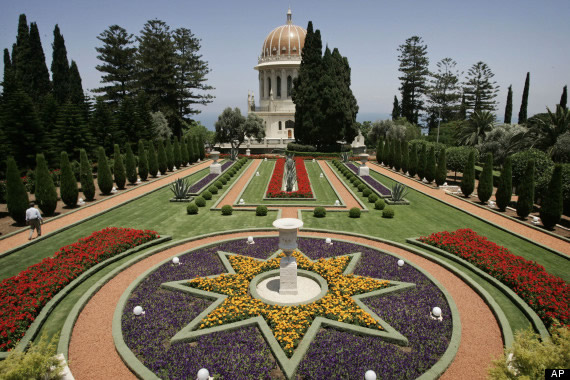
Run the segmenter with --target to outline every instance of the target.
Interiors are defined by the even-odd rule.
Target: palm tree
[[[482,111],[477,111],[472,114],[471,118],[460,130],[457,137],[460,145],[474,146],[483,143],[486,137],[486,133],[491,131],[493,129],[495,121],[495,116],[489,111],[484,110]]]
[[[557,105],[555,114],[547,106],[548,116],[547,120],[538,119],[536,123],[532,125],[532,133],[537,137],[535,145],[544,149],[551,149],[557,141],[558,137],[564,134],[565,132],[570,131],[570,110]]]

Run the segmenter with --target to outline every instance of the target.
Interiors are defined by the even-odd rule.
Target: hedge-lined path
[[[171,183],[176,179],[185,177],[205,168],[210,165],[210,159],[203,162],[181,169],[152,181],[142,183],[128,191],[124,191],[100,201],[77,209],[54,219],[45,222],[42,226],[42,237],[101,212],[159,188],[167,185]],[[0,252],[5,252],[28,243],[29,229],[25,230],[0,240]]]
[[[112,333],[112,320],[119,299],[129,285],[140,275],[162,261],[202,245],[236,237],[246,238],[251,232],[241,232],[210,237],[184,244],[156,254],[137,263],[120,273],[100,289],[89,301],[77,319],[71,338],[69,350],[69,360],[72,374],[77,380],[109,378],[132,379],[136,378],[122,361],[115,349]],[[468,378],[473,379],[485,379],[488,367],[493,359],[502,353],[503,345],[500,329],[491,311],[477,293],[451,272],[426,259],[402,249],[368,239],[340,234],[307,232],[301,232],[300,236],[341,239],[364,244],[399,255],[405,260],[422,268],[443,285],[457,305],[461,319],[462,328],[459,349],[453,362],[441,378],[446,379]],[[255,236],[276,236],[276,232],[256,232]]]
[[[368,165],[377,172],[416,190],[420,191],[429,196],[443,201],[484,219],[527,238],[557,251],[570,255],[570,244],[562,240],[520,223],[511,220],[479,207],[446,194],[442,189],[435,189],[431,187],[422,185],[406,176],[394,173],[373,162],[369,162]]]

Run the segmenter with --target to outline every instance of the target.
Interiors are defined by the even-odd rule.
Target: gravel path
[[[70,369],[77,380],[109,378],[135,379],[115,351],[112,333],[112,319],[118,301],[125,289],[142,273],[164,260],[198,246],[228,238],[248,236],[248,232],[206,238],[169,249],[139,262],[115,277],[93,296],[80,315],[73,330],[69,351]],[[503,344],[499,327],[491,311],[476,293],[451,272],[427,260],[402,249],[362,238],[339,234],[307,233],[301,232],[300,236],[330,237],[349,240],[358,243],[363,243],[398,255],[424,269],[440,282],[452,296],[459,310],[462,326],[462,335],[459,350],[454,361],[442,377],[444,379],[486,379],[486,371],[492,359],[502,352]],[[261,236],[275,236],[275,232],[255,233]]]

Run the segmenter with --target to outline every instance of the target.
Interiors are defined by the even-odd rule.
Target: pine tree
[[[494,75],[486,63],[480,61],[475,64],[469,69],[464,88],[465,102],[467,111],[471,111],[469,114],[486,110],[491,112],[495,111],[497,102],[495,100],[499,87],[496,83],[491,81]]]
[[[567,110],[567,86],[566,84],[563,88],[563,90],[560,101],[560,106],[563,108],[561,109]]]
[[[540,210],[540,217],[543,224],[547,229],[553,229],[557,223],[559,223],[562,215],[563,209],[562,177],[562,165],[556,164],[554,168],[548,188],[548,190],[543,199]]]
[[[481,203],[485,203],[491,198],[493,190],[493,157],[492,153],[487,153],[482,171],[480,175],[478,184],[477,189],[478,197]]]
[[[469,155],[467,163],[464,170],[460,187],[465,197],[469,197],[474,190],[475,186],[475,152],[471,151]]]
[[[67,153],[68,152],[61,152],[61,172],[60,195],[61,199],[67,207],[72,208],[76,207],[78,199],[78,192],[77,181],[71,167]]]
[[[409,176],[413,178],[417,173],[418,159],[417,150],[415,145],[411,145],[411,150],[410,152],[408,170]]]
[[[426,162],[425,173],[426,180],[430,183],[435,179],[436,175],[436,166],[435,151],[433,145],[429,150],[427,156]]]
[[[54,31],[53,51],[51,69],[52,73],[54,97],[60,105],[64,103],[69,99],[69,64],[64,39],[57,24],[56,25]]]
[[[51,84],[48,69],[46,65],[45,56],[40,37],[40,36],[36,22],[32,22],[30,25],[30,36],[29,40],[30,50],[30,55],[28,64],[30,69],[31,77],[30,88],[31,92],[30,95],[34,102],[38,103],[44,97],[50,93],[51,89]]]
[[[511,124],[512,114],[512,94],[513,96],[512,89],[512,85],[509,85],[508,90],[507,100],[505,110],[504,123],[507,124]]]
[[[430,73],[431,78],[429,87],[427,93],[427,115],[426,119],[429,130],[437,127],[438,123],[446,123],[456,119],[461,97],[460,87],[459,83],[461,74],[456,68],[457,62],[448,57],[443,59],[436,64],[437,72]]]
[[[446,148],[442,148],[439,153],[435,179],[437,186],[441,186],[446,182],[447,174]]]
[[[161,174],[161,175],[165,175],[167,170],[167,158],[165,149],[162,141],[158,139],[158,167]]]
[[[194,145],[193,138],[192,136],[188,136],[187,139],[187,148],[188,152],[189,160],[190,163],[194,163],[197,160],[195,151],[194,150]]]
[[[90,162],[84,149],[80,149],[80,179],[81,189],[86,200],[91,202],[95,196],[95,189],[91,163]]]
[[[148,151],[148,160],[149,174],[154,178],[156,178],[159,170],[157,155],[153,141],[151,140],[148,145],[149,147],[147,153]]]
[[[508,156],[505,160],[503,165],[503,169],[500,177],[497,191],[495,196],[497,205],[500,211],[505,211],[507,206],[510,204],[512,195],[512,177],[511,156]]]
[[[528,104],[529,90],[530,78],[530,74],[531,73],[527,72],[524,89],[523,92],[521,105],[518,117],[518,124],[523,124],[527,122],[527,112]]]
[[[187,145],[186,137],[184,136],[182,136],[180,140],[180,148],[182,161],[182,165],[185,166],[189,164],[190,163]]]
[[[460,104],[458,116],[459,120],[466,120],[467,118],[467,105],[466,100],[465,93],[463,93],[461,102]]]
[[[200,160],[202,160],[202,162],[205,158],[205,148],[204,139],[202,134],[200,134],[198,138],[199,156]]]
[[[141,180],[142,181],[146,181],[148,177],[149,171],[149,164],[145,148],[145,144],[143,140],[139,140],[138,147],[138,162],[139,160],[138,169],[138,174]]]
[[[35,180],[35,195],[38,206],[44,215],[49,216],[53,214],[57,206],[58,198],[56,188],[48,168],[47,163],[43,154],[38,154],[36,159]]]
[[[165,147],[167,167],[169,171],[173,171],[174,165],[174,159],[173,148],[170,139],[166,139],[166,143]]]
[[[381,136],[378,140],[378,142],[376,152],[376,159],[379,165],[380,164],[383,162],[383,156],[384,142],[384,138],[382,137]]]
[[[69,84],[69,101],[73,104],[77,105],[83,108],[85,107],[85,95],[83,91],[82,82],[81,78],[76,62],[72,59],[69,71],[69,78],[68,76]]]
[[[419,178],[422,180],[424,179],[426,175],[427,153],[427,148],[426,144],[422,144],[418,158],[416,169]]]
[[[404,44],[399,46],[398,50],[400,54],[398,58],[400,62],[399,66],[399,70],[403,75],[398,78],[401,82],[400,88],[402,96],[401,111],[401,115],[406,118],[410,123],[418,124],[418,113],[424,109],[423,104],[424,104],[423,97],[427,91],[427,77],[429,73],[429,59],[427,55],[427,45],[424,44],[422,38],[418,36],[412,36],[406,40]]]
[[[402,171],[405,175],[408,172],[409,168],[409,153],[408,142],[404,139],[401,144],[401,148],[402,156],[401,163]]]
[[[98,174],[97,178],[98,186],[102,194],[106,195],[110,194],[113,188],[113,180],[111,171],[108,164],[107,158],[104,151],[103,147],[99,147],[98,152]]]
[[[9,214],[16,223],[20,224],[24,224],[26,219],[26,210],[29,206],[29,200],[27,191],[21,179],[19,170],[15,161],[12,157],[8,157],[7,161],[6,176],[6,201]]]
[[[126,158],[125,162],[126,166],[126,176],[129,183],[133,185],[136,184],[138,177],[137,178],[136,162],[130,143],[126,143]]]
[[[52,134],[53,139],[51,148],[56,152],[65,151],[71,152],[73,160],[79,158],[79,149],[83,149],[90,150],[92,143],[92,139],[90,131],[84,116],[84,111],[79,106],[68,101],[59,108],[55,129]]]
[[[401,169],[401,153],[402,155],[401,148],[401,142],[395,138],[394,143],[394,167],[397,172]]]
[[[398,120],[400,117],[401,112],[399,102],[397,96],[395,95],[394,97],[392,115],[392,120]]]
[[[534,191],[535,183],[534,185],[535,169],[535,161],[531,159],[527,163],[525,174],[520,183],[517,187],[518,198],[516,207],[517,215],[521,218],[525,218],[532,212],[534,205]]]
[[[109,151],[113,149],[113,142],[124,143],[126,142],[126,138],[122,132],[118,131],[117,126],[114,120],[113,115],[107,104],[103,100],[98,99],[95,105],[90,121],[90,129],[93,139],[103,146],[105,150]]]
[[[113,172],[114,176],[114,181],[117,187],[117,189],[121,190],[125,188],[126,180],[126,173],[122,157],[120,152],[120,148],[118,144],[114,144],[114,153],[113,157],[114,161],[114,168]]]
[[[179,138],[174,138],[173,148],[174,164],[177,168],[181,168],[182,164],[182,158],[180,146],[178,139]]]

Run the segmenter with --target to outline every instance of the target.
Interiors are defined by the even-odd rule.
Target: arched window
[[[271,89],[272,87],[271,78],[267,78],[268,84],[268,93],[267,95],[268,97],[271,96]]]
[[[291,97],[292,83],[292,78],[293,77],[289,76],[287,78],[287,97]]]
[[[260,94],[260,98],[261,100],[264,96],[264,79],[262,79],[264,78],[260,79],[261,84],[260,89],[261,93]]]
[[[287,120],[285,123],[285,128],[294,128],[295,124],[294,121],[290,120]]]
[[[278,123],[278,128],[281,132],[282,128],[282,123],[280,120]]]
[[[276,82],[277,88],[277,92],[276,96],[279,97],[281,97],[281,79],[278,75],[276,79],[277,80],[277,84]]]

